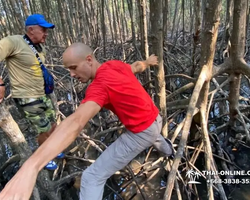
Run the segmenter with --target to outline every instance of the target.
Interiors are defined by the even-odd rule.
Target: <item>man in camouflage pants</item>
[[[56,114],[50,97],[45,94],[43,73],[40,64],[36,55],[29,44],[32,44],[36,50],[43,64],[45,60],[45,50],[42,44],[44,43],[48,33],[48,29],[53,29],[55,24],[48,23],[42,14],[33,14],[28,17],[25,23],[25,29],[26,33],[25,36],[19,35],[8,36],[0,40],[0,61],[5,59],[9,74],[9,80],[10,78],[12,96],[19,108],[24,112],[25,116],[36,129],[38,134],[38,143],[40,145],[46,140],[56,127]],[[5,96],[5,85],[0,76],[0,104]],[[44,167],[50,170],[54,170],[58,167],[54,161],[51,161]],[[62,153],[57,156],[59,157],[63,157]]]
[[[50,134],[54,129],[56,125],[56,113],[54,108],[53,103],[49,95],[47,95],[42,97],[36,98],[14,98],[15,101],[20,111],[23,111],[25,115],[26,119],[28,119],[34,126],[39,134],[38,139],[38,144],[40,145],[48,138]]]

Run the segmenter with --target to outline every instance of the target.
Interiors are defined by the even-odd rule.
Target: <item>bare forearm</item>
[[[134,62],[131,66],[131,68],[134,74],[142,72],[148,67],[151,66],[158,65],[158,60],[157,56],[156,56],[153,54],[149,56],[150,57],[143,61],[138,61]]]
[[[29,199],[31,195],[33,187],[34,187],[38,173],[46,164],[60,152],[72,143],[89,119],[99,112],[101,108],[98,104],[92,101],[89,101],[80,105],[76,111],[76,112],[62,122],[51,135],[37,150],[23,165],[20,169],[0,193],[0,199],[21,199]]]
[[[0,78],[0,104],[3,100],[5,95],[5,88],[3,80]]]
[[[0,78],[0,84],[4,83],[1,77]]]
[[[51,160],[57,156],[55,155],[57,155],[70,145],[75,139],[84,126],[83,124],[81,125],[77,122],[74,119],[74,115],[71,115],[71,116],[64,120],[55,130],[52,134],[37,150],[30,158],[27,162],[33,165],[39,171]]]
[[[146,68],[150,66],[151,65],[148,65],[147,61],[138,61],[134,62],[131,66],[133,70],[134,73],[137,74],[135,73],[140,73],[144,71]]]
[[[55,130],[51,135],[37,150],[27,161],[28,165],[33,165],[34,168],[39,171],[52,159],[66,148],[72,143],[83,128],[88,121],[90,119],[101,109],[100,106],[93,102],[87,102],[84,104],[80,105],[76,112],[64,120]]]

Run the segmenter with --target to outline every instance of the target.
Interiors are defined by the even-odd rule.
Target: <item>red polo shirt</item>
[[[115,113],[127,129],[134,133],[138,133],[146,129],[153,123],[157,116],[159,112],[157,108],[148,94],[144,89],[135,76],[131,70],[131,66],[125,63],[116,60],[112,60],[105,63],[100,66],[97,70],[96,75],[94,79],[87,89],[85,97],[81,103],[84,103],[88,101],[93,101],[100,105],[101,107],[105,107]]]

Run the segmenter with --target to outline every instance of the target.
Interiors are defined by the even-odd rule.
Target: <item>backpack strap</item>
[[[37,51],[36,48],[35,48],[33,43],[27,35],[24,35],[23,38],[32,50],[36,56],[41,67],[44,67],[44,64],[42,62],[42,60],[41,60]]]

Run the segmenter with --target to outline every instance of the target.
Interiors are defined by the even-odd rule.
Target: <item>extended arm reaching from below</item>
[[[55,130],[52,134],[41,147],[31,156],[32,163],[35,163],[37,169],[41,170],[47,163],[49,161],[54,158],[57,154],[61,152],[71,144],[76,138],[82,129],[83,129],[87,122],[99,112],[101,108],[97,103],[90,101],[80,105],[76,112],[71,115],[62,122]]]
[[[5,86],[3,85],[4,83],[2,79],[1,78],[0,76],[0,103],[3,101],[5,93]]]
[[[75,113],[66,118],[55,130],[52,134],[35,152],[23,165],[21,168],[5,187],[3,191],[0,194],[0,199],[3,200],[7,199],[10,200],[18,199],[19,200],[28,200],[31,195],[33,188],[35,184],[38,173],[47,163],[71,144],[75,139],[88,121],[90,119],[100,111],[101,107],[97,103],[89,101],[79,106]]]

